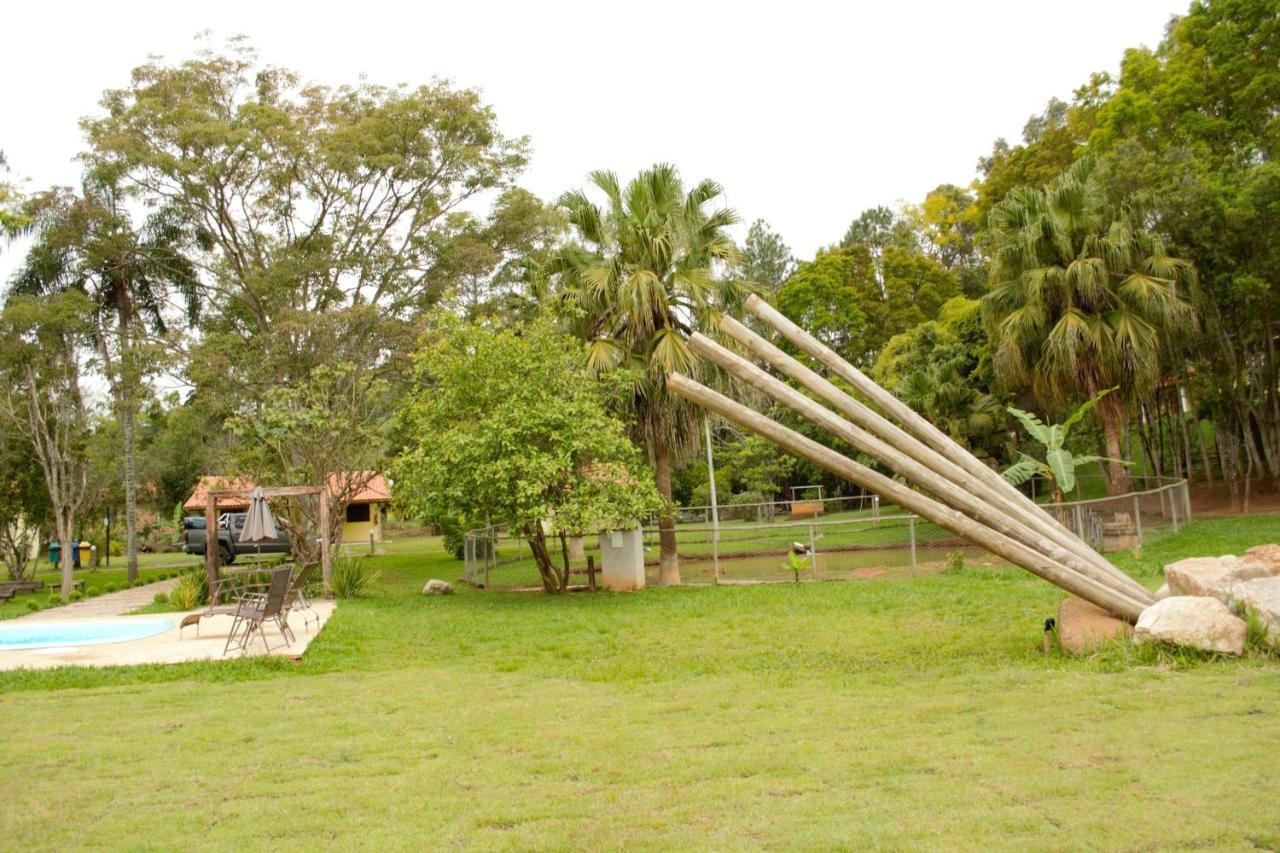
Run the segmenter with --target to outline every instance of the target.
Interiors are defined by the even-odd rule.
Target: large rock
[[[1230,601],[1232,588],[1237,582],[1270,575],[1267,565],[1250,559],[1243,560],[1231,554],[1221,557],[1198,557],[1185,559],[1165,566],[1165,574],[1168,585],[1173,596],[1203,596],[1214,597],[1226,604]]]
[[[1208,651],[1239,655],[1243,651],[1246,629],[1245,621],[1234,615],[1224,603],[1216,598],[1199,596],[1173,596],[1159,601],[1142,611],[1134,630],[1134,642],[1157,641]]]
[[[422,591],[424,595],[448,595],[454,592],[452,585],[446,581],[438,579],[430,579],[424,586]]]
[[[1264,565],[1268,568],[1269,574],[1273,576],[1280,576],[1280,544],[1267,544],[1250,548],[1243,555],[1244,559]]]
[[[1127,622],[1080,598],[1073,596],[1062,601],[1058,613],[1057,621],[1060,644],[1065,651],[1075,654],[1082,654],[1092,651],[1098,646],[1117,637],[1126,636],[1133,630]]]
[[[1268,641],[1273,645],[1280,645],[1280,577],[1267,577],[1238,582],[1233,589],[1233,595],[1236,602],[1257,618],[1267,627]]]

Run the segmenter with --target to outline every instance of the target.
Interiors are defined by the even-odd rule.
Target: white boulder
[[[438,579],[431,579],[424,586],[422,592],[425,595],[448,595],[454,592],[452,585],[446,581]]]
[[[1268,641],[1273,645],[1280,645],[1280,576],[1254,579],[1238,582],[1233,589],[1234,600],[1248,612],[1252,614],[1267,627]]]
[[[1216,598],[1225,604],[1231,600],[1232,588],[1237,582],[1271,575],[1267,565],[1250,559],[1243,560],[1233,555],[1226,555],[1222,557],[1198,557],[1185,559],[1165,566],[1165,577],[1172,596],[1206,596]]]
[[[1157,641],[1208,651],[1238,655],[1243,652],[1246,629],[1245,621],[1234,615],[1222,601],[1212,597],[1175,595],[1159,601],[1142,611],[1134,630],[1134,642]]]

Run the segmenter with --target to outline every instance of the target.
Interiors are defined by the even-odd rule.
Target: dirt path
[[[18,617],[14,621],[22,620],[45,621],[77,619],[90,619],[123,615],[152,602],[157,593],[168,593],[179,583],[179,578],[172,578],[141,586],[113,593],[109,593]]]

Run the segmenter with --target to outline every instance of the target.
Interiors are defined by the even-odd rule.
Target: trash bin
[[[91,542],[87,541],[82,541],[78,543],[78,551],[79,565],[84,566],[92,566],[93,547]]]
[[[48,548],[48,557],[52,565],[56,567],[59,563],[60,555],[60,543],[56,540],[50,540]]]

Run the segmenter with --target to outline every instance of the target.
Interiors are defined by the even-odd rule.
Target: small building
[[[346,543],[367,543],[372,535],[374,542],[382,541],[385,515],[390,500],[388,484],[384,475],[378,472],[365,471],[330,476],[328,485],[330,496],[344,492],[344,483],[351,482],[364,484],[346,501],[344,522],[340,541]],[[257,484],[246,478],[215,476],[202,476],[192,494],[183,504],[184,512],[203,515],[206,507],[208,492],[232,489],[253,489]],[[244,511],[248,508],[248,499],[229,498],[219,500],[219,511],[235,512]]]

